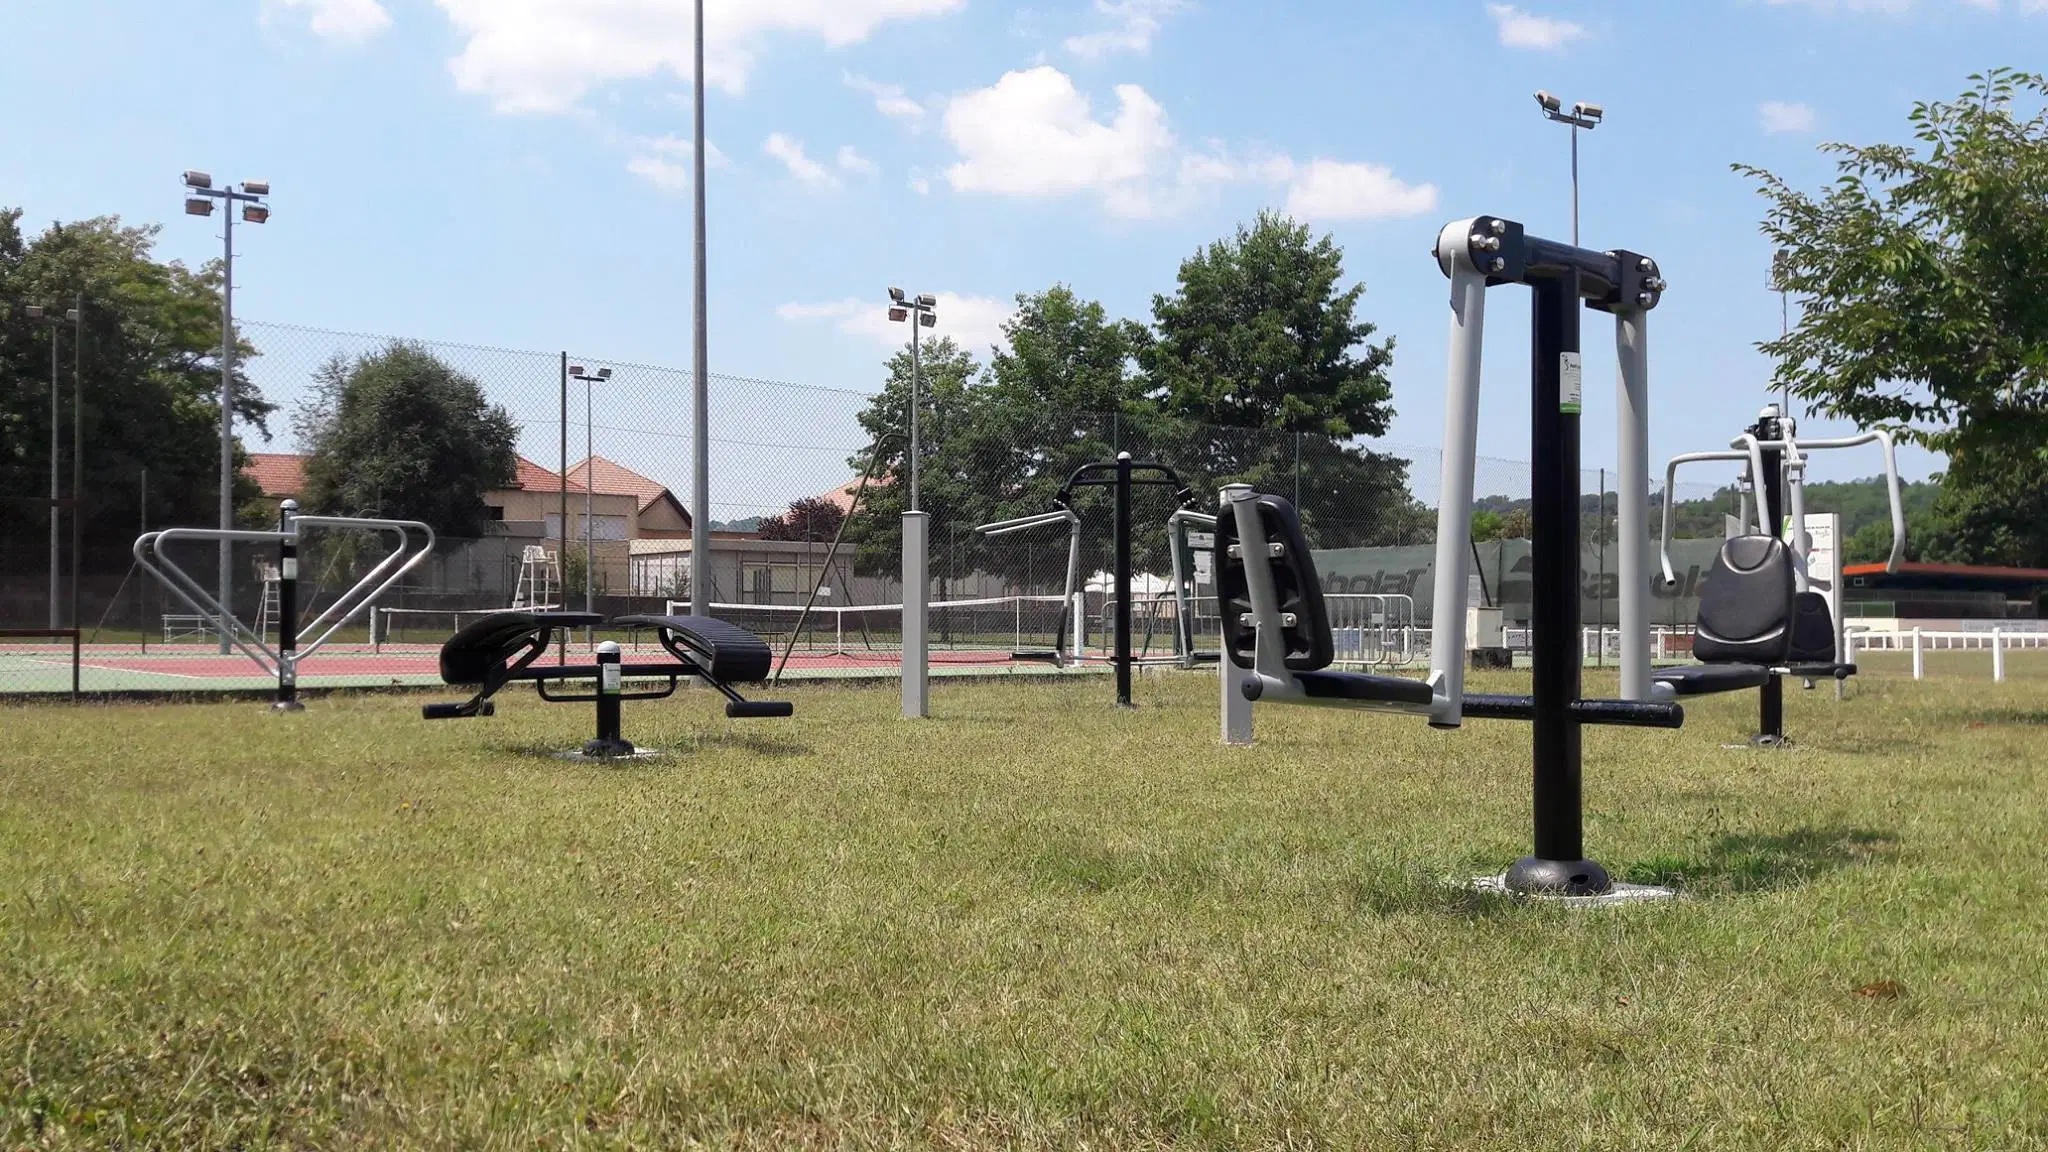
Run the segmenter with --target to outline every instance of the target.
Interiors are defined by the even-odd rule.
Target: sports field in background
[[[1947,676],[1917,684],[1879,669],[1838,704],[1827,690],[1787,693],[1792,751],[1725,750],[1754,720],[1751,694],[1691,702],[1683,731],[1586,730],[1588,848],[1622,878],[1677,884],[1682,901],[1594,911],[1512,903],[1463,888],[1528,848],[1528,729],[1508,722],[1435,733],[1413,718],[1265,707],[1252,749],[1218,747],[1213,673],[1141,677],[1137,711],[1117,712],[1103,678],[937,684],[929,722],[900,720],[894,687],[793,686],[794,720],[728,723],[707,691],[625,708],[626,735],[670,755],[608,768],[552,758],[589,735],[590,710],[507,690],[494,719],[424,723],[415,693],[328,697],[290,718],[247,703],[0,706],[0,851],[10,874],[0,925],[0,1147],[1458,1148],[1462,1149],[2047,1148],[2048,972],[2048,702],[2039,679]],[[1512,690],[1525,675],[1477,674],[1475,690]]]

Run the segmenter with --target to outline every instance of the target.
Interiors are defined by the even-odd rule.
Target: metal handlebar
[[[1718,451],[1687,453],[1672,457],[1667,464],[1660,546],[1660,559],[1665,585],[1677,584],[1677,580],[1669,550],[1673,539],[1675,474],[1679,465],[1685,463],[1720,460],[1738,460],[1748,463],[1752,483],[1763,475],[1762,447],[1753,436],[1745,435],[1732,442],[1737,447],[1746,446],[1747,451]]]

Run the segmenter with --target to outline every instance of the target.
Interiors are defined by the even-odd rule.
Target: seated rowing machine
[[[773,657],[766,643],[747,631],[709,617],[630,615],[611,620],[613,627],[652,628],[673,662],[625,664],[615,642],[599,644],[594,665],[534,665],[560,631],[605,624],[603,616],[591,612],[509,612],[491,614],[464,627],[443,644],[438,661],[443,682],[477,689],[466,702],[426,704],[421,711],[425,719],[459,718],[494,714],[493,695],[512,681],[532,681],[540,698],[553,702],[595,701],[597,709],[597,735],[581,749],[586,757],[634,756],[636,748],[621,735],[621,702],[630,699],[658,699],[673,695],[682,677],[698,676],[727,698],[726,715],[731,718],[789,717],[794,711],[789,702],[747,701],[732,685],[766,679]],[[549,681],[594,679],[595,691],[581,694],[550,693]],[[622,681],[627,678],[666,679],[661,690],[623,692]]]

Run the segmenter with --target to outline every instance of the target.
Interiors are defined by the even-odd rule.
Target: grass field
[[[1793,751],[1724,750],[1754,719],[1751,695],[1691,703],[1683,732],[1587,729],[1588,849],[1623,878],[1679,884],[1685,900],[1594,912],[1480,897],[1460,884],[1527,851],[1527,729],[1498,722],[1437,734],[1413,719],[1262,708],[1256,748],[1218,748],[1212,675],[1142,678],[1139,710],[1117,713],[1104,681],[936,685],[931,722],[901,722],[894,689],[798,688],[796,720],[728,725],[704,694],[627,708],[626,734],[674,755],[612,768],[549,759],[587,734],[588,710],[509,693],[496,719],[426,724],[409,695],[326,698],[292,719],[244,704],[1,709],[0,1147],[675,1147],[1724,1149],[1728,1148],[2048,1148],[2047,701],[2039,678],[1994,685],[1976,671],[1916,684],[1885,669],[1851,690],[1787,693]],[[1520,677],[1496,673],[1473,687],[1509,691]]]

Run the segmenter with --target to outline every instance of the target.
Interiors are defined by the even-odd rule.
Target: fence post
[[[2002,630],[1994,629],[1991,634],[1991,647],[1993,676],[1994,682],[2002,682],[2005,678],[2004,655],[2002,640]]]
[[[1253,744],[1253,704],[1243,693],[1243,684],[1251,675],[1251,671],[1237,666],[1226,644],[1219,656],[1221,731],[1222,743],[1227,746],[1240,746]],[[1219,516],[1235,516],[1235,505],[1231,497],[1232,489],[1247,490],[1243,485],[1225,486],[1219,493]],[[1212,557],[1212,571],[1220,572],[1224,559],[1221,555]],[[1219,614],[1230,609],[1222,601],[1219,593]]]
[[[1924,674],[1922,630],[1917,625],[1913,631],[1913,646],[1912,651],[1913,679],[1917,681],[1922,679]]]
[[[1839,658],[1843,664],[1852,666],[1856,663],[1855,654],[1855,632],[1844,630],[1842,651]],[[1845,690],[1844,686],[1845,682],[1842,677],[1836,676],[1834,686],[1835,697],[1838,701],[1843,699]]]

